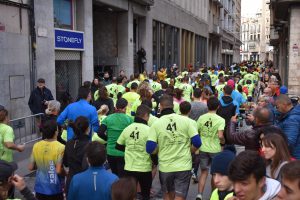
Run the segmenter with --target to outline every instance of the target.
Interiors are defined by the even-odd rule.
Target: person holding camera
[[[242,130],[236,131],[238,116],[236,115],[231,118],[231,122],[229,123],[229,127],[227,131],[225,132],[226,136],[226,143],[229,144],[235,144],[245,146],[246,151],[247,150],[253,150],[258,151],[260,148],[259,140],[259,136],[263,133],[264,129],[271,127],[273,127],[277,128],[270,121],[270,117],[271,113],[269,109],[267,108],[262,108],[254,110],[253,114],[248,114],[245,116],[247,121],[252,123],[253,124],[251,129]]]

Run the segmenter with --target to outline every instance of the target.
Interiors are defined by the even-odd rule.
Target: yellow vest
[[[211,196],[210,200],[219,200],[218,191],[218,189],[216,188],[211,195]],[[232,192],[228,194],[227,194],[225,198],[223,199],[226,200],[233,196],[233,192]]]

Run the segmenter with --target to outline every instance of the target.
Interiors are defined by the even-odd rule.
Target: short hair
[[[56,121],[57,120],[52,119],[51,120],[47,120],[43,125],[42,130],[43,137],[47,139],[51,139],[53,138],[55,134],[58,129],[58,125]]]
[[[89,143],[86,148],[86,155],[88,159],[89,164],[93,167],[98,167],[103,165],[106,160],[106,150],[105,146],[100,143],[96,141],[92,141],[94,142]]]
[[[136,117],[142,118],[143,117],[146,115],[149,115],[151,113],[151,109],[146,105],[142,104],[137,108],[136,115]]]
[[[75,122],[71,121],[69,121],[68,125],[72,128],[74,132],[77,137],[81,137],[81,136],[85,135],[86,130],[89,128],[89,121],[86,117],[82,116],[80,116],[76,118]]]
[[[119,76],[117,79],[117,83],[119,84],[120,82],[121,84],[124,78],[123,76]]]
[[[89,81],[84,81],[83,86],[89,88],[91,88],[91,84],[93,84]]]
[[[253,114],[256,119],[261,123],[265,124],[270,122],[270,117],[271,113],[269,109],[267,108],[258,108],[260,109],[255,109]]]
[[[122,178],[112,184],[111,190],[112,200],[132,200],[136,198],[137,190],[136,185],[136,181],[131,177],[125,177],[127,178]]]
[[[116,104],[116,108],[119,109],[123,109],[128,105],[128,101],[126,99],[122,98],[121,98],[117,100]]]
[[[87,98],[91,91],[90,88],[83,86],[82,85],[79,89],[78,94],[78,98],[81,99],[87,99]]]
[[[37,81],[37,83],[45,83],[45,79],[41,78],[40,77]]]
[[[4,108],[0,110],[0,122],[3,122],[6,118],[8,115],[8,111],[3,107]]]
[[[191,104],[189,102],[185,101],[184,100],[181,104],[180,102],[180,106],[179,106],[181,114],[186,115],[191,111]]]
[[[160,82],[162,89],[167,89],[168,87],[168,82],[166,81],[160,81]]]
[[[247,80],[246,83],[247,84],[252,84],[252,81],[251,80]]]
[[[237,181],[243,181],[247,179],[252,175],[253,175],[257,183],[266,175],[266,165],[264,160],[258,153],[258,152],[250,150],[246,150],[238,154],[238,155],[231,163],[229,169],[229,179],[234,182]]]
[[[224,94],[229,95],[231,95],[233,91],[232,87],[231,87],[227,85],[225,85],[223,89]]]
[[[46,114],[50,114],[54,111],[58,111],[58,112],[60,111],[61,103],[58,101],[56,100],[52,100],[48,102],[48,106],[46,110],[45,111]]]
[[[189,77],[187,76],[186,75],[183,79],[183,82],[188,82],[189,81]]]
[[[163,95],[160,99],[160,105],[161,105],[165,108],[172,108],[174,107],[173,100],[172,96],[168,95],[164,94],[166,95]]]
[[[279,103],[288,105],[292,105],[292,101],[291,100],[288,96],[289,95],[284,94],[280,94],[276,99],[276,104],[278,102]]]
[[[138,88],[138,84],[135,82],[134,81],[131,85],[131,89],[134,90],[136,90]]]
[[[217,110],[219,105],[219,100],[215,97],[213,96],[209,98],[207,102],[208,110],[211,111]]]
[[[157,81],[158,79],[158,77],[157,76],[153,76],[153,81]]]
[[[199,88],[195,88],[194,91],[193,96],[196,98],[200,98],[202,93],[202,90]]]
[[[292,161],[284,165],[281,170],[281,180],[286,179],[292,181],[292,182],[297,181],[298,183],[298,187],[300,190],[300,160],[294,160],[296,161]]]

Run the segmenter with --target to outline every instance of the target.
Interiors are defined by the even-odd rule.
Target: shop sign
[[[76,50],[83,51],[84,49],[84,33],[82,32],[69,30],[61,29],[55,29],[55,49],[64,50]]]

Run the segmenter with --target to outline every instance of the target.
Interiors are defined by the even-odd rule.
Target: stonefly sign
[[[77,50],[81,51],[84,50],[84,34],[83,32],[67,30],[63,29],[55,29],[55,49],[66,50]]]

